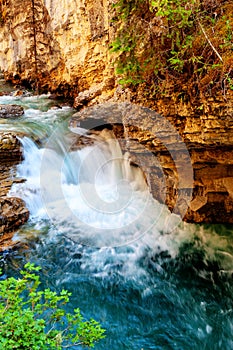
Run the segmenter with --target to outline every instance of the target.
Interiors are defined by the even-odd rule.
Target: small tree
[[[73,314],[68,313],[64,310],[63,306],[69,302],[69,298],[71,294],[64,290],[59,294],[49,289],[39,290],[40,279],[37,273],[41,268],[29,263],[25,265],[25,270],[21,271],[22,278],[18,279],[11,277],[0,282],[0,349],[9,350],[11,349],[36,350],[61,349],[81,345],[89,347],[94,347],[94,343],[105,337],[104,332],[99,323],[92,319],[85,322],[79,309],[75,309]]]

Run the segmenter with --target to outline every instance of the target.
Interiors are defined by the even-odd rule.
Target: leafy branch
[[[233,3],[220,0],[214,2],[194,0],[147,0],[118,0],[113,7],[113,24],[116,29],[116,35],[110,46],[110,50],[115,56],[116,73],[120,76],[119,84],[135,86],[143,84],[144,91],[148,91],[151,96],[166,93],[166,89],[176,91],[180,89],[186,89],[190,96],[200,93],[204,94],[214,89],[221,90],[224,82],[224,95],[227,88],[231,90],[232,74],[232,55]]]
[[[0,348],[7,350],[17,349],[32,350],[42,350],[67,348],[81,345],[94,348],[94,344],[105,337],[104,330],[96,320],[92,319],[85,321],[78,308],[74,310],[72,314],[65,312],[64,307],[69,301],[71,294],[64,290],[59,294],[49,289],[40,290],[40,279],[38,273],[40,268],[28,263],[25,266],[25,270],[21,272],[22,278],[18,279],[12,277],[0,282]]]

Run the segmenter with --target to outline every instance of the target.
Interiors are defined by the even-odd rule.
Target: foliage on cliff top
[[[0,282],[0,348],[7,350],[13,349],[36,350],[60,349],[83,345],[89,347],[93,347],[96,341],[104,338],[104,332],[99,323],[92,319],[84,322],[79,309],[75,309],[73,314],[67,313],[63,308],[69,301],[69,297],[71,294],[64,290],[59,294],[49,289],[42,290],[38,288],[40,284],[40,280],[37,273],[40,268],[28,263],[25,266],[25,270],[21,272],[22,278],[18,279],[11,277]]]
[[[228,90],[233,90],[233,1],[217,0],[120,0],[114,3],[114,13],[113,24],[116,28],[116,36],[111,45],[111,51],[116,53],[116,71],[121,77],[120,84],[133,86],[138,85],[143,87],[149,96],[168,95],[178,91],[190,96],[209,95],[221,91],[225,96]]]

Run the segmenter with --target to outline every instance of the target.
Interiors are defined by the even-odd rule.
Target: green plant
[[[232,47],[232,41],[233,33],[232,35],[233,30],[230,20],[225,17],[227,16],[223,16],[223,20],[225,20],[226,33],[225,38],[226,43],[231,45]]]
[[[49,289],[39,290],[40,279],[37,273],[40,268],[29,263],[25,265],[25,270],[21,271],[22,278],[17,279],[13,277],[8,278],[0,282],[0,348],[6,350],[14,349],[35,350],[61,349],[81,345],[89,347],[93,347],[95,342],[105,337],[104,332],[99,323],[92,319],[85,322],[79,309],[75,309],[73,314],[67,313],[64,309],[64,305],[68,303],[71,294],[64,290],[59,294]]]
[[[168,60],[173,68],[178,71],[182,71],[184,63],[184,61],[183,60],[179,58],[179,52],[173,51],[171,51],[172,56],[168,59]]]
[[[193,22],[193,17],[190,16],[194,13],[199,11],[197,6],[198,2],[197,0],[191,0],[187,2],[186,0],[150,0],[150,5],[151,11],[152,11],[156,10],[155,15],[159,17],[162,16],[162,17],[166,17],[168,21],[171,21],[174,26],[179,28],[183,28],[186,26],[192,26]]]
[[[233,3],[222,0],[216,0],[215,2],[195,0],[117,0],[113,6],[113,24],[116,30],[116,35],[110,46],[111,50],[114,54],[116,73],[120,76],[119,84],[132,86],[141,85],[137,91],[142,91],[149,96],[161,95],[169,90],[169,93],[176,92],[181,88],[186,91],[189,96],[212,94],[217,90],[222,90],[222,79],[232,66],[232,49]],[[226,83],[230,86],[229,78]]]
[[[119,0],[114,5],[115,13],[114,22],[119,25],[118,34],[115,39],[111,44],[111,51],[118,54],[116,61],[116,73],[122,76],[120,83],[124,85],[129,83],[136,85],[146,80],[148,76],[148,71],[155,71],[157,66],[161,66],[161,70],[169,67],[173,70],[182,71],[185,61],[185,53],[192,45],[192,36],[188,34],[189,28],[193,26],[193,14],[198,11],[198,7],[195,7],[197,0],[191,0],[188,5],[186,0],[159,0],[155,1],[149,0],[129,0],[125,1]],[[153,32],[153,26],[150,22],[157,23],[163,29],[159,35],[158,39]]]
[[[225,74],[225,79],[227,83],[230,90],[233,90],[233,79],[227,74]]]

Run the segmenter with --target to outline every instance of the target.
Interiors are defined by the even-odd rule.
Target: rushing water
[[[1,120],[0,130],[14,130],[22,133],[21,140],[24,147],[24,161],[18,167],[18,176],[28,179],[25,183],[14,185],[11,193],[24,199],[31,213],[29,222],[17,233],[15,238],[28,242],[29,250],[4,255],[5,267],[5,275],[15,274],[27,261],[34,262],[42,267],[41,277],[44,285],[59,291],[64,287],[72,292],[70,309],[79,306],[86,318],[92,317],[99,321],[106,330],[107,338],[96,345],[96,349],[130,350],[169,349],[233,349],[233,286],[232,281],[233,263],[233,226],[221,225],[195,225],[180,223],[176,216],[170,214],[166,207],[151,198],[140,169],[130,166],[127,155],[123,155],[117,142],[107,130],[101,133],[91,135],[92,145],[76,151],[72,149],[73,137],[68,128],[68,119],[75,112],[69,107],[57,108],[48,96],[28,97],[0,96],[0,103],[17,103],[25,106],[25,115],[14,121]],[[168,220],[173,229],[169,231],[167,225]]]

